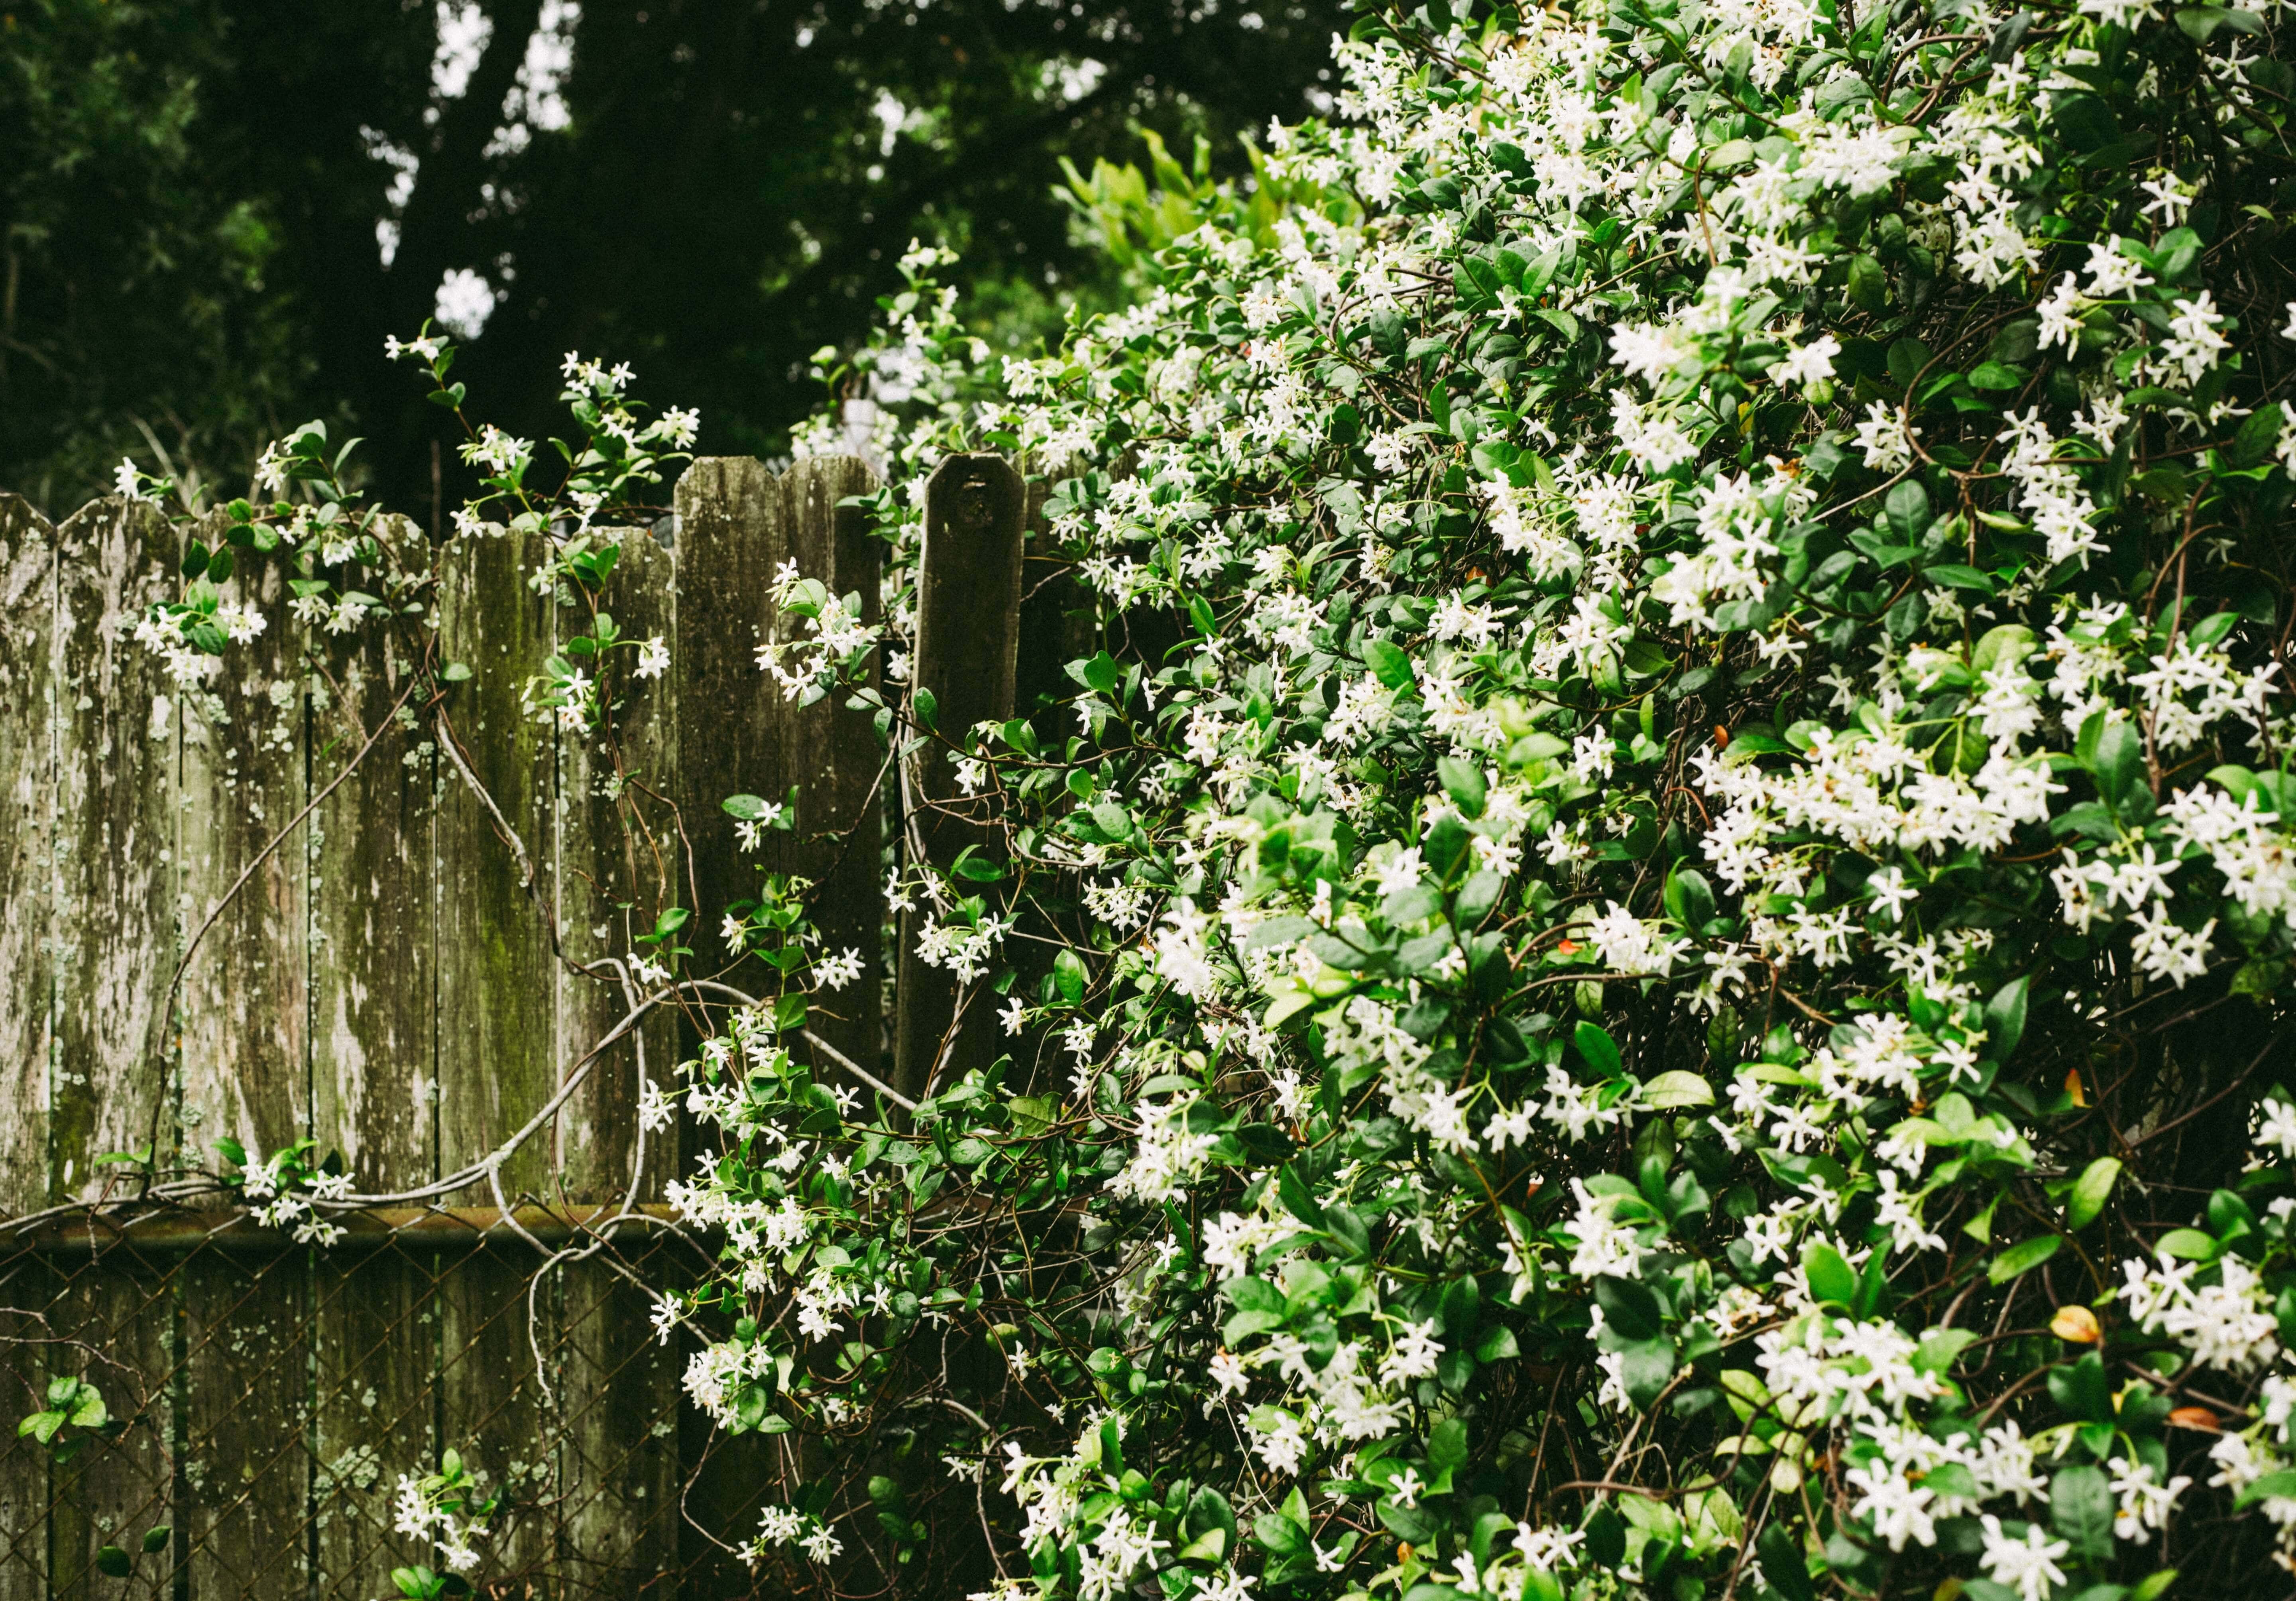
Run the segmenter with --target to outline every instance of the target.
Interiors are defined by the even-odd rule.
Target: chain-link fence
[[[725,1548],[755,1532],[766,1441],[712,1437],[678,1385],[690,1334],[658,1341],[651,1293],[690,1286],[708,1264],[708,1246],[667,1227],[621,1222],[603,1244],[576,1218],[521,1211],[526,1238],[485,1212],[355,1218],[351,1236],[324,1251],[253,1227],[244,1215],[148,1212],[129,1221],[89,1211],[10,1242],[0,1255],[0,1374],[11,1421],[53,1414],[53,1381],[81,1381],[102,1399],[102,1423],[73,1390],[51,1438],[9,1430],[0,1450],[0,1597],[369,1597],[396,1595],[390,1571],[429,1554],[392,1527],[398,1475],[433,1471],[444,1449],[455,1449],[504,1499],[471,1580],[482,1596],[747,1596],[753,1580]]]

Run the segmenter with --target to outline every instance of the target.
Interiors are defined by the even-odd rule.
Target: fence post
[[[993,836],[983,820],[989,801],[964,796],[947,757],[980,721],[1003,721],[1013,717],[1022,561],[1023,482],[1018,472],[999,456],[967,453],[945,458],[928,482],[925,531],[917,586],[917,646],[912,671],[913,706],[931,696],[933,732],[901,759],[906,850],[944,873],[968,845],[988,845]],[[920,905],[903,916],[900,937],[896,1088],[912,1099],[922,1099],[934,1082],[994,1062],[997,1051],[992,1004],[979,987],[960,988],[953,973],[923,964],[914,949],[931,906]]]

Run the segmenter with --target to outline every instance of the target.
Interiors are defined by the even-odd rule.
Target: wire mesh
[[[657,1339],[653,1295],[689,1288],[708,1267],[708,1252],[674,1231],[627,1228],[586,1258],[554,1261],[504,1231],[398,1230],[324,1249],[181,1224],[143,1238],[90,1220],[0,1244],[0,1389],[11,1424],[45,1410],[53,1378],[81,1379],[102,1392],[109,1419],[99,1428],[67,1423],[51,1441],[0,1429],[0,1600],[123,1594],[115,1571],[123,1555],[134,1564],[125,1594],[201,1601],[289,1597],[363,1598],[396,1594],[390,1570],[429,1555],[392,1526],[398,1475],[422,1475],[452,1447],[504,1498],[470,1581],[480,1595],[497,1597],[748,1597],[754,1580],[725,1549],[755,1531],[765,1480],[754,1457],[764,1442],[715,1438],[685,1401],[679,1382],[692,1334]]]

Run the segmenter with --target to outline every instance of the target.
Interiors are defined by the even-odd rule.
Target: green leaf
[[[2082,759],[2095,783],[2101,797],[2118,810],[2143,779],[2144,762],[2142,737],[2129,720],[2103,721],[2104,713],[2099,711],[2085,723],[2079,746],[2087,747]]]
[[[1632,1341],[1648,1341],[1656,1338],[1663,1330],[1663,1310],[1653,1292],[1639,1281],[1615,1275],[1599,1275],[1594,1281],[1595,1295],[1604,1313],[1606,1327],[1616,1330],[1621,1338]]]
[[[2053,1482],[2051,1499],[2051,1523],[2056,1534],[2070,1543],[2073,1559],[2088,1564],[2107,1562],[2112,1555],[2116,1500],[2103,1468],[2083,1463],[2061,1469]]]
[[[2062,1237],[2054,1234],[2028,1239],[2008,1248],[1997,1256],[1988,1267],[1988,1280],[1996,1285],[2005,1283],[2040,1265],[2054,1256],[2062,1244]]]
[[[1623,1071],[1622,1058],[1617,1044],[1605,1030],[1592,1022],[1581,1020],[1574,1027],[1573,1040],[1580,1055],[1599,1075],[1605,1078],[1617,1078]]]
[[[2198,1230],[2187,1227],[2173,1229],[2163,1235],[2155,1244],[2154,1252],[2182,1260],[2202,1261],[2212,1260],[2218,1252],[2218,1244],[2213,1237]]]
[[[2077,1233],[2100,1216],[2123,1166],[2120,1159],[2107,1156],[2095,1159],[2086,1167],[2073,1186],[2068,1206],[2069,1227]]]
[[[1653,1110],[1666,1111],[1715,1104],[1716,1097],[1711,1085],[1701,1076],[1685,1070],[1669,1070],[1645,1082],[1643,1088],[1642,1103]]]
[[[1996,1061],[2006,1061],[2021,1039],[2026,1021],[2029,977],[2021,976],[1999,989],[1987,1005],[1984,1014],[1989,1057]]]
[[[143,1548],[145,1554],[155,1554],[167,1547],[171,1538],[171,1526],[165,1524],[160,1524],[148,1529],[143,1538]]]
[[[2060,134],[2079,152],[2090,154],[2119,140],[2121,130],[2117,119],[2104,100],[2095,94],[2079,93],[2058,95],[2051,109],[2052,119]]]
[[[2174,1584],[2179,1570],[2169,1568],[2157,1571],[2142,1580],[2130,1591],[2128,1601],[2156,1601]]]
[[[1668,874],[1663,894],[1663,901],[1669,915],[1693,932],[1702,928],[1713,918],[1715,903],[1711,885],[1696,869],[1677,867]]]
[[[2236,1507],[2243,1508],[2267,1498],[2296,1498],[2296,1470],[2282,1470],[2263,1476],[2251,1482],[2241,1490],[2236,1499]]]
[[[1891,530],[1900,541],[1909,544],[1928,524],[1930,518],[1930,501],[1926,489],[1917,479],[1906,478],[1894,486],[1885,500],[1885,516]]]
[[[1391,689],[1399,689],[1413,684],[1414,677],[1408,654],[1391,642],[1374,638],[1365,645],[1363,653],[1366,665],[1382,686]]]
[[[1660,1339],[1624,1345],[1620,1353],[1622,1380],[1631,1406],[1644,1410],[1654,1405],[1676,1370],[1678,1356],[1671,1341]]]
[[[1457,1467],[1465,1462],[1468,1453],[1468,1433],[1465,1421],[1453,1416],[1438,1424],[1430,1434],[1427,1446],[1427,1457],[1430,1466],[1439,1472]]]
[[[1816,1592],[1800,1544],[1784,1523],[1773,1522],[1766,1526],[1757,1541],[1757,1550],[1763,1573],[1770,1584],[1790,1601],[1816,1601]]]
[[[1063,948],[1054,957],[1054,976],[1057,990],[1067,1003],[1072,1006],[1081,1003],[1087,987],[1088,973],[1081,958],[1072,949]]]
[[[94,1559],[97,1569],[106,1576],[121,1579],[128,1578],[133,1572],[133,1562],[127,1552],[117,1546],[106,1545],[99,1549]]]
[[[1486,799],[1486,778],[1480,765],[1471,760],[1447,756],[1439,759],[1437,765],[1438,776],[1447,793],[1464,816],[1472,818],[1481,816]]]
[[[1980,1337],[1973,1330],[1942,1327],[1925,1331],[1912,1362],[1917,1370],[1940,1377],[1947,1373],[1963,1351]]]
[[[740,820],[753,821],[768,815],[771,804],[757,795],[742,793],[726,797],[721,802],[721,808],[727,814]]]
[[[925,729],[931,730],[936,727],[938,705],[937,697],[928,689],[919,686],[913,693],[912,699],[914,717],[917,723]]]
[[[2100,1354],[2093,1351],[2083,1355],[2077,1362],[2051,1368],[2046,1380],[2051,1397],[2066,1414],[2089,1423],[2110,1424],[2115,1419],[2112,1392]]]
[[[1311,1186],[1294,1164],[1287,1163],[1277,1170],[1278,1196],[1285,1210],[1297,1219],[1311,1227],[1323,1229],[1328,1227],[1324,1209],[1316,1196]]]
[[[1988,629],[1979,640],[1972,653],[1972,669],[1981,677],[2006,662],[2021,663],[2030,657],[2036,647],[2035,636],[2030,629],[2020,624],[2002,624]],[[1932,568],[1929,571],[1934,574],[1943,570]]]
[[[1254,1521],[1254,1536],[1263,1548],[1278,1556],[1288,1556],[1306,1549],[1308,1538],[1306,1531],[1291,1518],[1280,1513],[1261,1514]]]
[[[1824,1241],[1810,1241],[1804,1248],[1802,1258],[1803,1271],[1814,1301],[1849,1306],[1854,1299],[1857,1289],[1857,1277],[1837,1249]]]

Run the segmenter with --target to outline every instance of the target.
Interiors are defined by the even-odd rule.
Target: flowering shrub
[[[2278,1096],[2296,899],[2282,667],[2296,415],[2285,394],[2288,68],[2271,8],[1646,3],[1454,16],[1439,4],[1357,29],[1332,124],[1273,129],[1250,191],[1173,185],[1188,226],[1136,259],[1138,304],[998,371],[919,251],[874,350],[893,633],[910,636],[922,477],[949,448],[999,447],[1062,464],[1045,540],[1095,598],[1108,648],[1070,666],[1072,714],[948,730],[898,706],[915,752],[994,801],[1003,850],[948,881],[910,861],[896,886],[962,979],[999,989],[1013,1056],[885,1122],[822,1128],[808,1079],[758,1030],[711,1044],[695,1071],[747,1094],[714,1110],[736,1140],[680,1198],[729,1230],[740,1331],[695,1361],[692,1390],[721,1423],[879,1442],[869,1466],[816,1475],[809,1511],[899,1559],[989,1539],[996,1596],[1567,1596],[1960,1592],[1990,1600],[2236,1592],[2296,1553],[2291,1101]]]
[[[2095,0],[2079,7],[1654,0],[1456,16],[1432,0],[1344,41],[1335,120],[1271,131],[1250,190],[1191,184],[1168,241],[1132,257],[1141,296],[1043,357],[994,360],[915,250],[881,344],[856,358],[881,406],[888,639],[801,573],[780,586],[815,636],[767,657],[759,693],[873,695],[855,668],[882,647],[888,732],[994,813],[996,849],[894,874],[928,959],[995,993],[1010,1058],[865,1116],[784,1048],[830,971],[804,954],[803,884],[771,882],[721,941],[764,996],[687,1063],[685,1108],[723,1137],[674,1199],[727,1240],[720,1280],[656,1317],[712,1330],[686,1387],[721,1427],[792,1437],[752,1555],[801,1584],[947,1586],[1066,1597],[1968,1595],[1987,1601],[2249,1593],[2296,1560],[2295,1100],[2281,1090],[2296,912],[2284,665],[2296,426],[2280,344],[2296,327],[2279,242],[2295,183],[2276,10]],[[1041,544],[1092,597],[1105,646],[1069,666],[1073,694],[999,725],[947,729],[906,694],[924,475],[959,447],[1063,464]],[[251,626],[194,597],[151,625],[159,648],[204,652]],[[611,704],[562,662],[535,703],[587,733]],[[575,532],[553,571],[603,593],[611,573]],[[693,966],[665,908],[649,983]],[[726,808],[752,837],[775,809],[740,795]],[[490,489],[523,493],[514,450]]]

